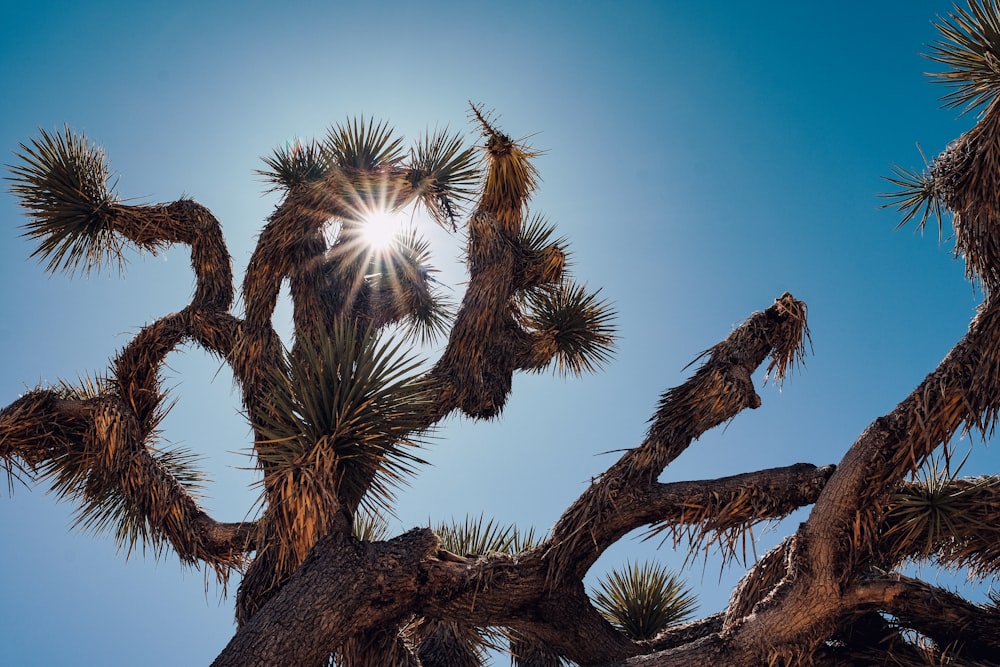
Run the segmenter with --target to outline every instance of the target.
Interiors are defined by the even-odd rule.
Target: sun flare
[[[364,237],[367,244],[374,249],[386,249],[391,245],[406,219],[405,213],[382,210],[376,210],[365,217],[363,231]]]

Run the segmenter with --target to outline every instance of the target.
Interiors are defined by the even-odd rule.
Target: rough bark
[[[662,484],[655,480],[661,468],[702,432],[759,403],[748,381],[751,371],[773,353],[789,322],[783,310],[792,299],[784,294],[769,310],[756,314],[719,346],[689,382],[666,394],[647,442],[630,451],[574,503],[546,541],[518,557],[496,555],[477,559],[441,558],[411,554],[404,572],[388,574],[404,592],[420,583],[416,597],[398,596],[382,600],[379,615],[352,615],[335,629],[325,623],[298,624],[261,637],[261,630],[252,630],[255,644],[278,644],[286,648],[249,650],[242,641],[230,645],[220,660],[236,654],[253,665],[257,655],[279,655],[313,646],[312,659],[319,660],[347,638],[369,630],[388,618],[400,619],[412,613],[480,627],[497,626],[514,628],[525,637],[581,665],[608,664],[652,650],[654,645],[632,642],[613,629],[593,607],[582,586],[582,577],[595,558],[624,534],[643,525],[675,526],[706,521],[711,512],[691,513],[688,509],[711,498],[711,508],[734,506],[710,530],[718,531],[750,522],[781,517],[800,506],[814,502],[833,469],[803,464],[716,480]],[[351,609],[365,603],[344,597],[353,593],[371,595],[351,582],[367,580],[373,561],[356,561],[357,572],[346,573],[354,545],[351,541],[323,540],[311,557],[311,578],[343,585],[337,607]],[[328,593],[291,586],[291,581],[236,634],[238,639],[248,628],[280,621],[295,597],[298,605],[320,610]],[[703,417],[679,431],[666,434],[657,426],[693,410]],[[714,392],[733,385],[732,376],[742,389],[739,398],[720,400]],[[623,489],[615,503],[594,503],[610,487]],[[768,502],[736,503],[749,493]],[[588,539],[574,539],[585,525]],[[750,345],[750,353],[733,341]],[[553,572],[573,573],[554,578]]]
[[[866,571],[866,560],[841,539],[863,508],[858,500],[874,472],[899,480],[915,467],[917,459],[888,452],[914,440],[913,433],[899,429],[887,432],[882,418],[865,431],[842,465],[852,465],[849,484],[842,475],[839,496],[826,495],[841,469],[802,464],[718,480],[664,484],[655,481],[658,470],[703,431],[728,419],[744,407],[756,407],[752,389],[737,389],[738,399],[715,400],[697,411],[702,419],[678,434],[657,428],[676,410],[692,410],[690,402],[704,400],[704,378],[721,357],[715,356],[689,382],[702,385],[696,399],[676,400],[688,396],[686,385],[667,393],[646,442],[626,455],[586,491],[557,524],[550,539],[517,559],[499,556],[459,562],[434,558],[421,559],[412,576],[421,580],[420,594],[409,603],[401,600],[392,617],[413,613],[452,619],[472,625],[510,627],[580,665],[758,665],[763,660],[821,654],[820,639],[835,636],[839,624],[862,609],[874,608],[903,617],[932,636],[944,627],[928,618],[915,619],[904,615],[902,602],[918,595],[912,588],[873,600],[872,585],[849,573]],[[693,521],[689,509],[710,495],[716,505],[699,518],[724,517],[708,528],[714,531],[784,515],[799,506],[824,502],[785,546],[772,570],[776,585],[743,612],[730,615],[722,628],[719,617],[704,620],[690,636],[645,643],[629,642],[595,615],[578,582],[595,557],[627,531],[650,523],[663,529]],[[719,387],[744,387],[753,363],[763,363],[769,347],[756,341],[751,352],[737,355],[740,363],[722,363],[725,372],[711,375]],[[988,611],[956,602],[944,617],[974,628],[993,628]],[[967,362],[968,345],[960,345],[926,381],[936,383]],[[731,515],[719,510],[749,492],[771,501],[760,505],[747,504],[745,513]],[[973,324],[969,338],[987,335],[981,324],[992,320],[988,308]],[[288,628],[281,640],[301,646],[313,640]],[[987,656],[992,644],[969,642],[968,657]],[[890,415],[898,421],[914,410],[912,396]],[[338,631],[333,643],[368,626],[368,620]],[[611,486],[619,493],[614,503],[592,501]],[[752,330],[766,339],[768,329],[752,317]],[[894,486],[891,478],[880,487],[882,497]],[[259,614],[266,619],[277,613],[266,606]],[[587,539],[574,539],[584,525]],[[311,596],[305,606],[319,609]],[[817,533],[825,538],[821,545],[814,544]],[[737,599],[730,610],[744,609]],[[916,446],[933,447],[924,439]]]
[[[303,665],[325,665],[328,659],[346,639],[368,629],[397,624],[405,614],[402,610],[414,606],[421,590],[419,578],[421,562],[438,549],[438,539],[429,529],[416,529],[384,543],[363,543],[341,533],[331,533],[320,541],[296,573],[266,605],[264,609],[245,623],[213,663],[217,667],[243,667],[286,664]],[[308,599],[313,605],[302,604]]]

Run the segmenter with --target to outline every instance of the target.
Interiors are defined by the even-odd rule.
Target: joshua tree
[[[1000,2],[975,0],[944,19],[929,58],[945,66],[946,104],[982,110],[979,122],[921,172],[896,169],[893,200],[905,223],[953,223],[956,249],[985,298],[966,335],[914,391],[862,433],[837,465],[797,464],[712,480],[660,483],[659,474],[704,432],[762,404],[752,378],[760,366],[779,383],[802,358],[809,340],[805,305],[786,292],[707,350],[688,381],[663,393],[645,437],[589,485],[543,537],[477,521],[388,535],[377,514],[391,505],[394,485],[418,469],[421,437],[452,412],[486,420],[501,414],[517,370],[582,374],[607,362],[616,336],[612,308],[568,277],[566,242],[527,207],[536,183],[532,149],[506,135],[479,106],[471,109],[483,145],[464,149],[460,137],[441,131],[422,138],[407,152],[387,124],[361,119],[334,128],[325,139],[275,150],[261,173],[284,195],[261,234],[242,283],[242,315],[233,312],[234,282],[219,223],[208,209],[187,198],[163,205],[127,205],[109,188],[110,170],[102,151],[72,130],[41,134],[21,147],[10,180],[29,216],[26,231],[50,271],[86,271],[122,261],[128,247],[152,253],[170,244],[189,244],[196,285],[190,305],[143,328],[100,375],[81,382],[31,390],[0,411],[0,457],[11,477],[43,481],[79,504],[82,523],[110,530],[121,545],[166,549],[220,577],[243,574],[236,598],[237,631],[216,665],[478,665],[483,645],[503,645],[520,665],[860,665],[1000,665],[1000,606],[978,605],[901,572],[907,563],[925,561],[963,568],[985,580],[1000,570],[1000,477],[960,479],[948,465],[950,439],[958,432],[992,433],[1000,413],[1000,74]],[[159,378],[165,356],[182,343],[200,345],[232,368],[254,436],[254,453],[263,478],[262,511],[242,524],[216,522],[197,503],[201,477],[184,453],[157,449],[157,427],[168,406]],[[747,529],[810,505],[812,511],[793,533],[749,568],[724,612],[682,623],[692,603],[677,581],[653,565],[611,575],[590,598],[581,580],[604,551],[636,527],[716,545],[731,556]],[[366,221],[375,211],[399,209],[415,202],[466,237],[467,288],[453,315],[434,289],[426,244],[410,232],[379,253],[363,240]],[[270,324],[282,283],[288,284],[294,306],[294,343],[287,350]],[[441,357],[425,367],[406,354],[405,344],[436,336],[446,339]]]

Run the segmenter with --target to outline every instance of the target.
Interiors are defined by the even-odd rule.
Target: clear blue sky
[[[467,100],[496,109],[501,128],[545,151],[536,163],[544,180],[532,208],[547,215],[572,242],[576,275],[617,303],[622,337],[616,360],[604,373],[579,379],[519,375],[503,419],[488,424],[452,419],[425,455],[432,463],[401,496],[394,529],[478,513],[545,530],[614,456],[603,452],[637,445],[660,392],[683,381],[687,363],[786,290],[809,303],[815,353],[783,389],[760,388],[764,406],[707,435],[668,469],[662,479],[711,478],[794,462],[835,463],[872,418],[890,410],[943,356],[965,330],[979,298],[937,235],[895,231],[896,215],[877,207],[892,163],[919,168],[918,142],[931,157],[973,122],[937,105],[939,90],[921,74],[934,66],[919,55],[936,36],[930,21],[951,8],[945,1],[709,3],[698,0],[623,2],[94,2],[5,1],[0,7],[0,149],[8,155],[37,131],[69,125],[106,147],[123,197],[168,202],[186,194],[211,208],[220,218],[240,277],[260,226],[276,202],[253,172],[271,148],[292,138],[322,135],[330,124],[361,113],[387,119],[409,137],[437,124],[468,130]],[[0,662],[6,664],[207,665],[233,634],[232,600],[171,557],[124,559],[109,538],[69,530],[73,510],[39,489],[18,488],[0,500]],[[186,305],[193,285],[184,249],[133,260],[122,278],[106,272],[87,280],[45,275],[18,232],[24,217],[7,190],[0,193],[0,304],[0,404],[7,405],[28,387],[100,370],[141,325]],[[219,520],[241,520],[254,500],[247,424],[241,421],[227,370],[196,350],[171,356],[169,380],[179,404],[165,426],[168,440],[201,452],[218,483],[209,489],[209,508]],[[722,608],[742,568],[724,570],[711,558],[687,571],[707,614]],[[650,556],[679,568],[686,551],[626,538],[595,569]],[[462,293],[457,244],[428,227],[456,296]],[[996,453],[978,445],[967,471],[996,472]],[[789,528],[761,536],[762,551]]]

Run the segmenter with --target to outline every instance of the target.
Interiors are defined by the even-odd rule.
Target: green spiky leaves
[[[388,521],[380,514],[363,508],[355,513],[353,525],[353,533],[359,540],[368,541],[380,541],[389,538],[389,526]]]
[[[79,269],[86,273],[106,262],[121,263],[121,240],[114,235],[109,211],[117,202],[110,180],[111,172],[103,150],[89,142],[85,136],[64,127],[62,132],[51,133],[39,129],[39,136],[20,146],[20,151],[14,153],[21,163],[9,166],[11,189],[29,213],[30,220],[24,227],[24,235],[39,243],[32,256],[46,262],[46,270],[53,273],[60,271],[72,273]]]
[[[373,119],[366,120],[362,118],[349,119],[343,124],[338,124],[329,130],[324,147],[332,162],[343,169],[362,171],[370,171],[385,167],[393,167],[403,160],[404,155],[402,138],[393,136],[394,131],[385,120],[376,123]]]
[[[946,19],[942,19],[936,26],[944,38],[932,44],[928,58],[947,67],[946,71],[932,74],[938,81],[951,89],[942,99],[946,107],[964,107],[964,112],[994,102],[1000,92],[1000,4],[995,0],[970,0],[968,10],[956,6]]]
[[[518,240],[519,255],[515,270],[515,281],[525,290],[518,296],[526,312],[525,324],[541,337],[535,344],[539,370],[553,360],[558,373],[565,375],[596,371],[611,359],[617,336],[614,321],[616,313],[609,303],[599,298],[600,290],[589,292],[585,286],[574,283],[568,276],[566,238],[555,236],[555,228],[542,216],[534,215],[519,229]]]
[[[897,187],[897,191],[880,194],[880,196],[890,201],[881,208],[894,208],[903,216],[896,229],[903,227],[912,220],[916,221],[918,231],[923,232],[931,219],[936,219],[939,242],[943,236],[944,222],[946,207],[939,192],[938,181],[929,168],[920,173],[893,165],[892,175],[884,177],[887,181]]]
[[[423,344],[430,343],[446,334],[453,315],[451,304],[442,297],[431,274],[435,272],[430,263],[430,245],[411,228],[398,234],[392,245],[384,251],[373,254],[367,275],[367,279],[371,288],[372,319],[380,323],[402,323],[407,330],[407,339]]]
[[[450,225],[454,230],[458,214],[456,202],[469,200],[474,193],[479,179],[477,164],[479,160],[473,148],[462,148],[462,140],[458,134],[448,134],[447,130],[437,130],[432,134],[426,134],[411,151],[410,162],[410,182],[420,201],[435,220],[442,225]]]
[[[375,509],[389,510],[394,490],[424,461],[416,455],[413,434],[429,398],[426,386],[415,376],[420,363],[400,353],[400,344],[378,342],[374,333],[345,325],[335,327],[333,335],[300,340],[288,360],[288,374],[275,376],[268,402],[269,412],[255,416],[255,426],[266,439],[257,443],[257,454],[265,474],[266,487],[287,486],[287,493],[281,494],[287,510],[297,514],[296,505],[314,503],[318,506],[298,508],[318,520],[326,519],[323,493],[335,494],[327,500],[332,511],[343,505],[355,506],[364,499]]]
[[[527,298],[530,314],[528,320],[531,327],[554,342],[555,350],[554,359],[558,373],[579,375],[585,372],[595,372],[610,360],[613,354],[617,330],[614,324],[616,312],[606,301],[599,299],[600,290],[591,293],[584,286],[566,282],[553,289],[535,290]]]
[[[314,141],[304,143],[297,141],[275,149],[272,155],[262,158],[268,169],[255,171],[274,187],[269,190],[290,190],[296,187],[322,180],[329,172],[331,166],[328,154],[321,145]]]
[[[467,516],[462,523],[453,522],[440,524],[434,529],[440,538],[442,547],[453,553],[470,557],[475,557],[496,553],[516,554],[531,548],[535,542],[535,534],[533,528],[523,532],[513,525],[502,526],[480,515],[477,519]]]
[[[256,171],[276,190],[291,191],[299,187],[327,181],[328,194],[339,201],[360,220],[373,210],[395,211],[417,199],[440,225],[456,229],[462,202],[470,200],[476,191],[479,182],[478,157],[474,148],[464,148],[461,136],[443,129],[422,136],[406,156],[402,140],[386,122],[362,118],[348,120],[331,128],[323,141],[297,142],[276,149],[263,160],[267,168]]]
[[[355,173],[376,172],[382,169],[395,167],[403,159],[402,138],[393,136],[393,129],[384,121],[363,118],[350,120],[331,128],[322,143],[314,140],[305,143],[297,141],[275,149],[271,156],[262,158],[267,168],[256,172],[277,189],[289,191],[299,186],[318,182],[328,177],[336,170]]]
[[[934,560],[946,567],[967,569],[970,575],[983,578],[997,576],[1000,553],[1000,533],[998,529],[997,500],[1000,495],[1000,477],[958,478],[958,469],[949,472],[947,461],[943,464],[937,457],[930,457],[916,480],[904,483],[893,497],[886,514],[885,547],[892,560]]]
[[[647,562],[641,565],[629,563],[623,571],[613,570],[598,582],[598,587],[592,594],[595,606],[608,621],[631,639],[638,641],[652,639],[670,625],[684,621],[692,615],[697,606],[696,599],[683,581],[664,567],[655,563]]]

